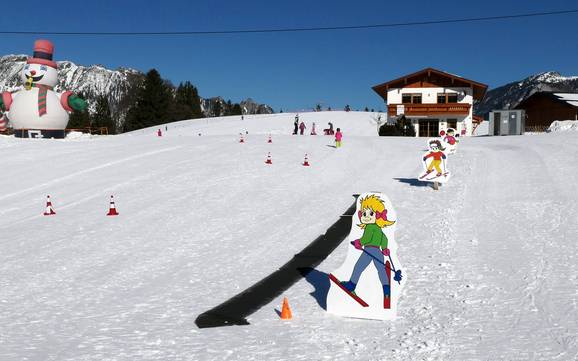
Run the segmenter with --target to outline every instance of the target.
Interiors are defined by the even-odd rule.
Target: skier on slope
[[[381,199],[374,195],[370,195],[361,200],[361,211],[357,212],[361,224],[357,225],[364,230],[362,237],[354,241],[354,247],[359,250],[363,250],[355,265],[349,281],[341,282],[342,286],[350,292],[354,294],[361,275],[370,263],[373,262],[378,274],[384,293],[384,305],[389,305],[390,289],[389,279],[384,266],[384,256],[389,256],[388,241],[387,236],[383,233],[382,228],[393,225],[396,221],[391,221],[387,219],[387,210]]]
[[[312,128],[311,135],[317,135],[316,130],[316,125],[314,121],[312,124]]]
[[[343,137],[342,133],[340,129],[341,128],[337,128],[335,134],[335,144],[336,148],[340,148],[341,146],[342,137]]]
[[[304,122],[302,121],[299,126],[300,131],[300,135],[303,135],[304,133],[305,128],[306,130],[306,126]]]
[[[446,156],[443,150],[446,150],[442,146],[440,141],[436,139],[437,140],[431,140],[429,143],[430,152],[423,157],[423,161],[427,163],[427,159],[432,158],[431,162],[427,167],[426,173],[422,178],[426,176],[432,172],[435,167],[438,177],[442,175],[442,171],[441,166],[442,160],[446,160]]]
[[[297,135],[298,134],[299,120],[299,114],[296,114],[294,122],[294,128],[293,135]]]

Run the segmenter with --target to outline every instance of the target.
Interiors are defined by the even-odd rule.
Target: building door
[[[419,137],[438,137],[439,135],[439,120],[437,119],[421,119],[423,120],[419,120]]]
[[[493,133],[494,136],[499,135],[500,135],[500,129],[501,117],[501,113],[499,112],[494,112],[493,125],[494,126]]]
[[[517,112],[510,112],[509,115],[509,135],[515,135],[519,134],[518,131],[518,119]]]

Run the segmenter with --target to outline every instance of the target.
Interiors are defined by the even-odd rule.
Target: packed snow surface
[[[343,148],[334,149],[332,136],[290,136],[294,114],[193,120],[169,125],[158,138],[155,128],[118,136],[76,138],[64,141],[24,139],[0,136],[1,165],[0,192],[0,360],[106,361],[166,360],[575,360],[578,356],[578,266],[576,239],[578,232],[578,136],[574,131],[527,136],[463,138],[450,163],[453,178],[438,191],[415,180],[422,168],[420,162],[426,139],[377,137],[373,113],[304,113],[300,116],[308,125],[316,120],[319,134],[329,120],[344,131]],[[327,314],[321,306],[329,283],[326,273],[341,265],[346,254],[346,241],[307,277],[286,291],[294,320],[280,321],[275,309],[280,309],[282,296],[249,317],[251,325],[204,329],[196,328],[195,317],[233,296],[279,268],[330,226],[354,202],[352,195],[367,191],[385,192],[396,208],[398,256],[408,280],[400,299],[397,320],[385,322],[343,318]],[[110,195],[114,195],[119,217],[106,217]],[[42,217],[48,193],[57,215]],[[305,152],[312,166],[301,166]],[[241,144],[238,132],[249,132]],[[268,151],[274,164],[264,164]]]

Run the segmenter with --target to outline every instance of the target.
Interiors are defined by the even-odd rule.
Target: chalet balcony
[[[404,106],[403,113],[407,116],[427,116],[450,115],[468,115],[472,104],[464,103],[447,103],[443,104],[388,104],[388,116],[396,116],[398,113],[398,106]]]

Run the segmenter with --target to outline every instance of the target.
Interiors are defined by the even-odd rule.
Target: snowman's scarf
[[[38,98],[38,112],[39,116],[45,115],[47,111],[46,108],[46,103],[47,91],[49,90],[53,90],[53,87],[45,85],[39,84],[33,84],[33,86],[39,89]]]

